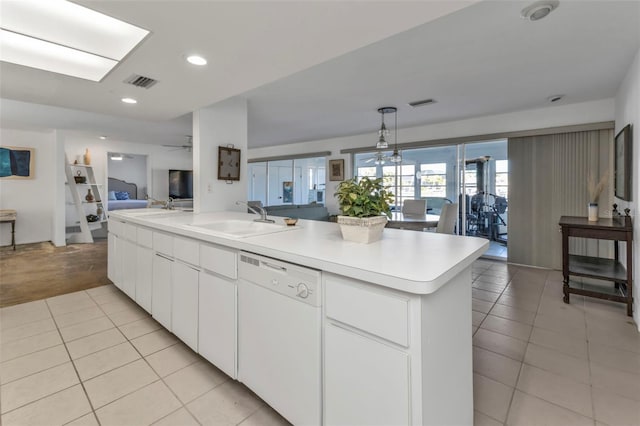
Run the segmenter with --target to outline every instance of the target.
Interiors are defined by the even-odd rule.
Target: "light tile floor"
[[[0,309],[0,409],[2,425],[199,425],[287,425],[286,421],[248,389],[202,359],[160,326],[145,312],[112,285]],[[480,259],[473,266],[473,353],[475,425],[640,425],[640,336],[633,321],[625,315],[623,305],[572,296],[570,306],[562,303],[561,278],[560,272],[512,266]]]

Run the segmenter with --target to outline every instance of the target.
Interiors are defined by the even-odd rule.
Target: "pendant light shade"
[[[392,156],[388,158],[394,163],[399,163],[403,160],[397,146],[397,107],[382,107],[377,110],[381,115],[381,126],[378,132],[379,139],[376,148],[379,149],[384,149],[389,147],[388,141],[390,136],[390,132],[386,127],[384,121],[384,114],[394,113],[394,148]],[[384,164],[384,159],[379,151],[376,158],[376,164]]]
[[[375,149],[385,149],[389,147],[388,141],[390,137],[390,132],[387,128],[384,121],[384,115],[390,113],[396,114],[397,108],[393,107],[382,107],[377,110],[381,115],[381,124],[380,128],[378,132],[378,141]]]

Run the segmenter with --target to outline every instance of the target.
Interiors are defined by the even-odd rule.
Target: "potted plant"
[[[370,243],[380,239],[388,218],[391,214],[390,204],[393,200],[393,194],[385,188],[382,182],[382,178],[372,179],[364,177],[359,180],[355,178],[341,182],[338,186],[336,195],[342,214],[338,216],[337,221],[341,229],[343,239],[363,243]]]

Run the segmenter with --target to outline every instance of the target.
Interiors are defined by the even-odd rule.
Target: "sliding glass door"
[[[354,157],[354,169],[356,177],[381,177],[393,193],[397,194],[393,208],[399,210],[406,199],[423,199],[427,201],[427,213],[439,215],[444,203],[458,203],[459,218],[456,229],[459,234],[478,236],[492,241],[492,249],[489,254],[496,257],[506,257],[508,199],[508,173],[507,140],[493,141],[409,149],[402,150],[403,163],[396,164],[389,161],[391,152],[379,152],[357,153]]]
[[[249,179],[248,188],[248,201],[260,201],[266,206],[318,203],[324,203],[325,197],[326,161],[325,157],[311,157],[305,158],[267,161],[249,163],[248,168]]]

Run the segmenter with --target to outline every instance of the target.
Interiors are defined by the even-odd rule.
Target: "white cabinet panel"
[[[137,241],[138,245],[149,248],[153,248],[153,232],[149,229],[141,227],[137,227]]]
[[[168,234],[163,233],[154,231],[153,234],[153,249],[157,252],[162,253],[171,257],[173,257],[173,236]]]
[[[197,353],[198,347],[198,270],[177,261],[173,263],[172,280],[171,315],[172,332]]]
[[[155,254],[153,258],[153,271],[152,275],[153,279],[152,294],[152,314],[153,318],[170,331],[172,330],[171,317],[171,295],[172,297],[171,284],[172,272],[174,261],[159,254]]]
[[[200,244],[200,261],[199,263],[202,268],[233,279],[237,279],[237,251],[223,247],[210,244]]]
[[[410,409],[409,392],[410,382],[409,355],[391,347],[328,323],[325,328],[325,388],[324,392],[325,410],[325,425],[410,425]]]
[[[127,223],[123,223],[123,234],[124,238],[130,241],[135,242],[137,241],[137,226],[132,224]]]
[[[124,259],[124,251],[123,240],[115,234],[109,234],[112,238],[111,242],[113,246],[112,253],[113,266],[112,267],[112,278],[111,279],[115,285],[117,287],[122,290],[123,289]]]
[[[199,266],[199,242],[196,240],[178,237],[174,237],[174,257],[186,263],[194,265]]]
[[[215,365],[232,378],[236,378],[235,353],[236,342],[235,336],[236,300],[236,287],[235,283],[201,270],[199,282],[199,332],[198,345],[199,353],[206,359]]]
[[[121,289],[131,298],[135,300],[137,270],[136,255],[136,244],[128,240],[122,240],[123,256],[123,273],[122,278],[123,284]]]
[[[116,244],[115,240],[117,237],[112,232],[108,232],[108,256],[107,275],[110,281],[111,280],[114,284],[116,280],[115,276],[115,272],[116,266],[115,267],[116,259]]]
[[[138,246],[136,250],[136,259],[137,263],[136,274],[136,286],[135,299],[138,304],[148,312],[152,313],[152,294],[153,260],[154,256],[153,251],[149,248]]]
[[[409,299],[401,297],[393,293],[379,289],[374,290],[360,285],[348,279],[327,274],[325,284],[326,316],[406,347],[409,347]]]

